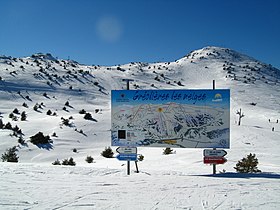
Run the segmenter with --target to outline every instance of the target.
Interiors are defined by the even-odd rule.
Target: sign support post
[[[129,82],[134,81],[133,79],[122,79],[122,81],[126,81],[127,85],[127,90],[131,89],[129,87]],[[127,164],[127,175],[130,175],[130,162],[128,159]],[[138,161],[135,161],[136,171],[138,174],[139,172],[137,162]]]
[[[217,174],[216,173],[216,164],[213,164],[213,175]],[[215,80],[213,80],[213,90],[215,90]],[[213,150],[216,150],[216,148],[213,148]]]
[[[136,173],[139,173],[137,161],[136,159],[135,163],[136,169]]]
[[[130,175],[130,161],[128,159],[127,164],[127,175]]]
[[[213,150],[209,149],[204,149],[203,153],[204,157],[204,163],[207,164],[212,164],[213,166],[213,175],[217,174],[216,173],[216,165],[219,164],[224,164],[228,160],[223,157],[228,154],[227,153],[225,150],[217,150],[215,147]]]
[[[213,175],[217,174],[216,173],[216,164],[214,162],[213,167]],[[213,148],[213,150],[216,150],[216,148]]]

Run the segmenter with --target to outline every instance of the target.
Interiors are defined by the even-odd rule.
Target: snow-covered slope
[[[276,182],[279,178],[280,168],[279,164],[280,114],[280,71],[273,67],[229,49],[214,47],[207,47],[192,52],[180,59],[173,62],[153,63],[144,63],[134,62],[127,64],[115,66],[86,66],[74,61],[56,59],[52,55],[39,53],[26,58],[14,58],[0,55],[0,117],[4,124],[11,123],[13,127],[17,126],[22,131],[25,144],[18,144],[19,135],[8,129],[0,129],[0,155],[7,149],[17,145],[19,160],[18,164],[1,163],[2,174],[9,181],[20,178],[37,180],[38,173],[42,173],[54,179],[56,171],[70,177],[71,182],[80,190],[80,184],[85,186],[92,176],[98,180],[93,186],[98,186],[103,183],[102,191],[107,186],[113,186],[113,192],[121,193],[121,204],[117,204],[118,198],[113,196],[113,204],[103,208],[127,208],[137,201],[135,197],[126,205],[124,197],[126,193],[132,193],[133,197],[141,195],[140,191],[128,189],[131,183],[139,184],[143,182],[142,191],[148,191],[149,183],[158,180],[154,190],[147,197],[154,197],[157,191],[162,191],[151,203],[146,199],[141,209],[168,209],[172,208],[207,209],[254,209],[263,203],[264,207],[258,209],[276,209],[280,204],[274,196],[280,194],[280,186]],[[194,175],[211,174],[212,167],[202,163],[202,149],[176,149],[176,154],[166,156],[162,155],[162,148],[138,148],[138,152],[144,155],[144,161],[139,163],[140,171],[145,172],[137,177],[138,181],[124,179],[126,169],[122,162],[112,159],[106,159],[99,155],[105,147],[110,146],[110,91],[116,89],[126,89],[126,84],[121,79],[134,79],[130,84],[130,89],[212,89],[212,80],[216,80],[216,88],[231,88],[231,148],[228,152],[226,164],[218,166],[218,170],[234,172],[233,168],[238,160],[250,153],[255,153],[260,163],[259,168],[265,172],[273,173],[275,176],[268,175],[255,178],[262,178],[262,180],[247,185],[242,177],[236,177],[238,181],[231,182],[226,178],[220,181],[227,184],[222,190],[232,189],[233,194],[224,192],[222,196],[229,195],[230,199],[218,199],[211,203],[212,197],[202,198],[200,188],[204,189],[208,187],[210,194],[218,190],[218,180],[210,178],[200,177],[193,178]],[[50,209],[70,206],[76,208],[69,201],[65,206],[57,201],[52,205],[38,197],[25,203],[19,198],[15,208],[36,207],[42,208],[50,204]],[[256,205],[251,202],[242,201],[240,197],[244,196],[250,200],[256,195],[244,190],[242,196],[238,193],[243,185],[257,191],[268,189],[273,186],[272,195],[266,194],[267,201],[262,202],[255,199]],[[49,135],[53,142],[46,148],[39,148],[30,142],[30,137],[39,132]],[[60,160],[73,157],[79,169],[71,169],[51,165],[56,159]],[[189,183],[191,191],[199,196],[186,202],[185,196],[180,196],[182,187],[190,193],[188,189]],[[236,112],[240,107],[245,115],[240,126],[237,125],[237,117]],[[7,196],[0,200],[0,206],[13,208],[13,206],[3,205],[11,202]],[[93,119],[89,120],[84,119],[84,114],[79,113],[83,109],[92,115]],[[84,205],[90,208],[101,208],[103,201],[96,201],[95,205]],[[88,164],[85,159],[90,154],[94,159],[94,163]],[[119,192],[115,179],[120,179],[121,187],[124,191]],[[163,193],[173,189],[178,199],[173,196]],[[163,203],[157,206],[157,200],[165,198],[169,204]],[[22,122],[21,117],[22,112],[27,113],[27,119]],[[88,189],[84,192],[91,197],[95,195],[92,191]],[[190,179],[188,186],[182,185],[185,178]],[[13,113],[14,119],[10,118],[15,108],[19,110],[19,114]],[[28,178],[24,178],[17,174],[19,170]],[[3,191],[3,186],[8,187],[3,180],[0,184]],[[192,184],[198,179],[204,184]],[[12,195],[18,185],[12,185]],[[63,124],[63,119],[69,121],[69,125]],[[180,180],[170,182],[169,177]],[[101,176],[108,175],[110,182]],[[62,175],[57,175],[58,180],[62,180]],[[83,195],[77,202],[86,199]],[[165,182],[169,183],[167,187],[162,186]],[[34,191],[37,185],[29,190]],[[155,175],[152,178],[146,174]],[[212,182],[216,186],[211,188]]]

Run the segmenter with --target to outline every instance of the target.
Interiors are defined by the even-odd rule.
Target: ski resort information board
[[[169,147],[192,148],[230,148],[230,90],[226,89],[217,89],[215,90],[112,90],[111,95],[111,128],[112,146],[151,147]]]

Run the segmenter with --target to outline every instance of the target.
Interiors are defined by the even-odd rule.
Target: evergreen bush
[[[34,105],[33,109],[34,111],[38,111],[38,105],[36,105],[38,104]]]
[[[1,158],[3,162],[18,162],[18,157],[16,153],[17,149],[16,150],[16,146],[13,147],[9,149],[8,149],[6,153],[2,154],[2,157]]]
[[[10,113],[9,116],[9,118],[13,119],[15,117],[14,113]]]
[[[18,109],[16,107],[13,111],[13,113],[18,114],[20,114]]]
[[[27,117],[27,115],[25,111],[24,110],[21,114],[21,121],[26,121]]]
[[[173,153],[173,149],[169,148],[165,148],[163,152],[164,155],[168,155]]]
[[[87,156],[87,158],[85,159],[87,163],[93,163],[93,159],[94,160],[91,156]]]
[[[71,124],[69,119],[66,119],[62,117],[61,120],[62,120],[62,124],[66,126],[70,126]]]
[[[28,105],[24,102],[22,105],[23,107],[28,108]]]
[[[105,149],[106,150],[102,151],[101,155],[106,158],[113,158],[114,153],[113,152],[111,148],[109,147],[105,147]]]
[[[91,114],[90,113],[86,113],[84,117],[84,119],[91,120],[93,119]]]
[[[83,109],[79,111],[79,114],[86,114],[86,111]]]
[[[243,160],[238,161],[238,162],[234,168],[237,172],[242,173],[257,173],[262,171],[257,168],[258,163],[258,159],[257,159],[255,154],[251,154],[251,152],[247,157],[242,159]]]
[[[51,115],[52,113],[51,109],[50,111],[49,109],[46,113],[47,115]]]
[[[144,159],[144,157],[141,153],[138,157],[138,161],[143,161]]]
[[[73,158],[71,156],[68,161],[68,159],[64,159],[62,162],[62,165],[66,165],[75,166],[76,164]]]
[[[39,132],[33,136],[30,137],[31,144],[32,143],[36,145],[41,144],[46,144],[51,143],[50,137],[47,135],[48,136],[44,136],[42,132]]]
[[[21,135],[18,140],[18,143],[22,145],[26,144],[25,143],[24,139],[23,139]]]
[[[4,129],[8,129],[11,130],[12,128],[12,126],[10,122],[8,122],[4,127]]]
[[[1,118],[0,119],[0,129],[3,129],[5,125],[4,124]]]
[[[58,159],[51,164],[53,165],[61,165],[60,161]]]

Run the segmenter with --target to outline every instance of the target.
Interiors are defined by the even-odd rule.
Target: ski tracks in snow
[[[136,210],[149,209],[153,210],[160,209],[185,209],[194,210],[198,209],[209,210],[236,209],[279,209],[280,203],[279,199],[280,195],[279,179],[275,178],[261,177],[251,178],[233,177],[235,178],[222,177],[190,175],[174,171],[149,171],[149,173],[132,173],[129,177],[124,170],[103,168],[81,167],[45,166],[1,163],[0,196],[0,209],[105,209],[132,209]]]

